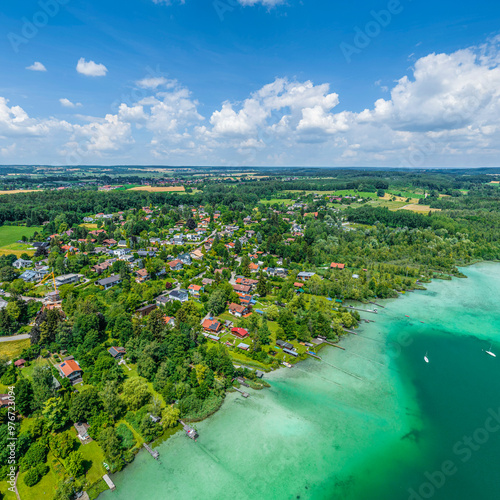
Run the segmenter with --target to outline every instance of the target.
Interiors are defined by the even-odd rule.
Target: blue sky
[[[496,166],[500,146],[499,109],[499,5],[481,0],[471,3],[389,0],[351,3],[341,2],[284,0],[149,0],[84,2],[76,0],[6,2],[0,17],[0,163],[108,164],[123,163],[138,164],[388,166]]]

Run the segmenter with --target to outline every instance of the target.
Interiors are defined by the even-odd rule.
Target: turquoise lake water
[[[102,494],[104,500],[156,499],[257,500],[272,499],[415,500],[432,498],[438,500],[500,499],[500,318],[500,264],[480,264],[463,270],[469,278],[433,282],[426,291],[411,293],[385,303],[378,315],[361,314],[375,323],[361,325],[358,336],[351,336],[342,341],[345,351],[328,347],[321,351],[322,361],[310,360],[266,376],[272,387],[263,391],[252,391],[249,399],[231,393],[217,414],[196,426],[201,436],[196,444],[179,432],[158,447],[162,462],[156,462],[149,454],[141,452],[125,470],[112,476],[118,490]],[[490,346],[499,358],[487,355]],[[424,363],[426,353],[431,362]]]

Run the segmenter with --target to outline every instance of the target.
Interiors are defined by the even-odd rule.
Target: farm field
[[[263,199],[259,202],[266,205],[281,204],[290,205],[294,203],[294,199],[281,199],[273,198],[269,200],[268,200]]]
[[[407,210],[419,213],[423,213],[428,214],[430,210],[435,211],[442,211],[439,209],[431,209],[431,207],[427,205],[412,204],[408,204],[400,208],[400,210]]]
[[[3,195],[8,195],[12,194],[25,193],[41,191],[42,190],[27,190],[20,189],[16,190],[0,190],[0,196]]]
[[[16,357],[20,355],[23,349],[30,347],[30,339],[25,339],[23,340],[15,340],[7,342],[0,342],[0,356],[5,355],[11,360]]]
[[[129,189],[132,191],[136,191],[157,192],[185,192],[185,190],[184,186],[139,186],[141,187],[136,187]]]
[[[0,254],[13,254],[19,257],[22,253],[26,253],[32,255],[34,251],[28,251],[29,245],[20,244],[16,242],[20,240],[23,235],[29,238],[37,231],[41,231],[43,227],[35,226],[31,227],[21,226],[0,226]]]

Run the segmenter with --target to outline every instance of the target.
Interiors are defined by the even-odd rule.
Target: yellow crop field
[[[185,190],[184,186],[167,186],[169,187],[163,186],[141,186],[137,187],[134,187],[129,190],[136,191],[159,192],[185,192]]]

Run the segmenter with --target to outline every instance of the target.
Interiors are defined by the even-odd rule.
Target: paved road
[[[0,342],[5,342],[21,340],[29,339],[31,335],[27,334],[20,334],[22,335],[18,335],[7,337],[0,337]]]

